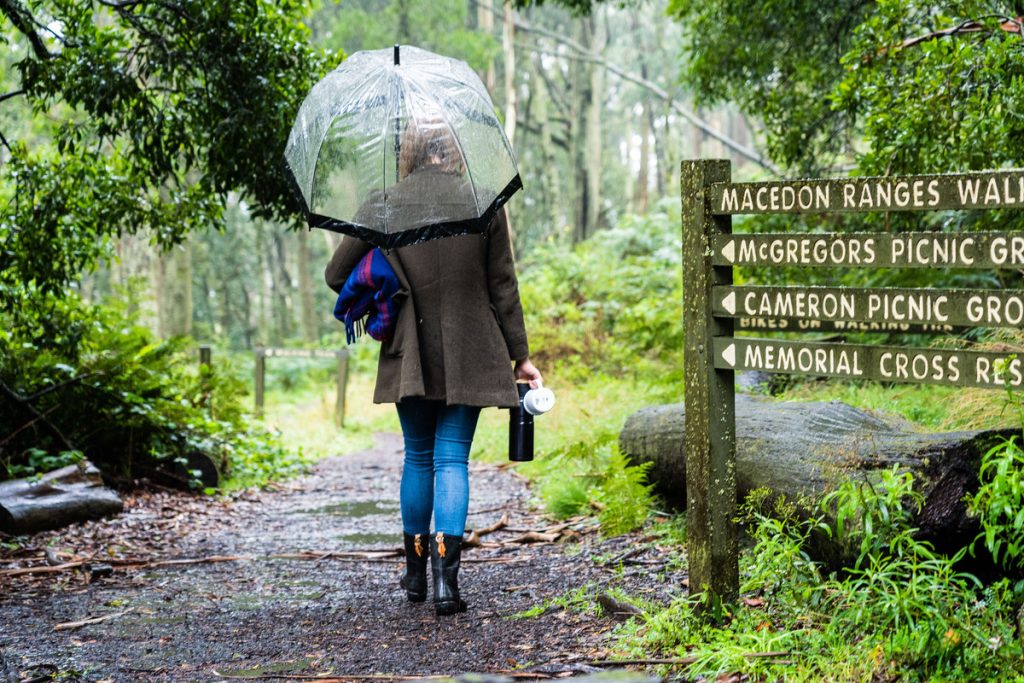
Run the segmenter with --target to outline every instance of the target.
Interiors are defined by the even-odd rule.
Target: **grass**
[[[781,400],[800,401],[821,401],[838,400],[862,409],[900,415],[924,429],[942,431],[1001,428],[1013,425],[1017,416],[1008,411],[1005,393],[988,389],[969,389],[940,386],[900,384],[889,386],[874,382],[804,382],[792,386],[776,398]]]
[[[535,458],[541,458],[556,450],[577,442],[589,441],[609,431],[618,433],[630,415],[645,406],[670,400],[671,390],[658,382],[657,377],[617,377],[599,374],[592,375],[580,381],[572,377],[573,373],[554,368],[541,368],[547,386],[556,394],[556,404],[551,412],[535,418]],[[483,411],[474,441],[473,456],[486,462],[501,462],[507,460],[508,411],[489,409]],[[682,389],[680,385],[679,396],[675,400],[681,400]]]

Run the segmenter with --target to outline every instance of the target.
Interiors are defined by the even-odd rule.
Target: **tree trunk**
[[[604,102],[605,69],[591,64],[589,71],[590,80],[589,97],[586,114],[586,124],[585,163],[587,170],[587,205],[585,228],[585,238],[592,236],[600,226],[602,198],[603,144],[602,114]],[[594,53],[602,55],[608,42],[607,21],[606,11],[602,8],[594,11],[598,14],[593,19],[593,40],[591,46]]]
[[[535,92],[536,112],[535,117],[539,125],[540,148],[543,181],[540,193],[541,200],[546,208],[546,214],[550,222],[548,234],[553,233],[561,224],[559,212],[559,187],[555,164],[554,144],[552,140],[551,124],[548,106],[548,97],[542,86],[540,70],[544,68],[539,59],[533,76],[531,90]]]
[[[275,230],[273,234],[274,248],[272,252],[277,267],[272,267],[273,279],[273,296],[270,302],[276,324],[276,330],[275,339],[288,339],[292,333],[292,293],[293,287],[292,280],[287,268],[287,262],[286,247],[281,237],[280,230]]]
[[[837,401],[804,403],[775,401],[741,395],[736,397],[737,481],[739,500],[757,488],[766,488],[791,500],[813,505],[839,482],[852,476],[874,481],[880,471],[897,466],[912,473],[925,501],[914,522],[922,537],[942,549],[957,549],[970,542],[977,533],[977,521],[967,516],[964,496],[977,490],[979,461],[988,448],[1015,432],[1011,429],[921,434],[902,418],[872,414]],[[630,416],[620,436],[620,448],[636,462],[653,462],[647,478],[669,502],[682,505],[685,501],[684,404],[649,407]],[[846,559],[828,555],[838,550],[823,549],[829,561]]]
[[[570,160],[573,170],[572,176],[575,182],[574,195],[574,214],[573,243],[582,242],[586,237],[586,227],[589,221],[587,213],[590,203],[587,196],[589,187],[588,172],[585,156],[585,114],[590,98],[590,73],[595,67],[592,63],[581,60],[573,60],[570,66],[571,76],[572,107],[569,136],[570,144]],[[585,29],[587,21],[576,21],[576,42],[586,43],[589,39],[589,34]],[[588,21],[593,22],[593,16]]]
[[[309,343],[314,343],[318,340],[317,321],[311,271],[311,263],[309,245],[309,230],[303,227],[298,230],[298,271],[300,295],[301,313],[304,340]]]
[[[103,486],[99,470],[87,462],[81,465],[71,465],[49,473],[38,479],[34,477],[0,483],[0,531],[10,534],[24,534],[59,528],[72,523],[120,513],[123,508],[122,502],[115,492]]]
[[[502,35],[502,43],[504,66],[505,124],[505,131],[510,147],[515,148],[515,138],[517,119],[517,110],[518,102],[515,78],[515,70],[516,66],[514,42],[515,36],[515,27],[511,0],[504,0],[504,21]]]
[[[650,106],[649,102],[643,101],[640,116],[640,134],[641,138],[639,166],[634,195],[634,212],[642,215],[647,213],[649,204],[650,147],[651,127]],[[647,79],[646,67],[644,65],[643,76]]]
[[[482,34],[489,36],[493,35],[494,29],[494,15],[493,0],[481,0],[477,4],[477,17],[479,29]],[[496,72],[493,58],[489,59],[486,67],[481,75],[486,88],[489,93],[493,93],[496,85]]]
[[[257,266],[258,277],[257,282],[257,317],[256,326],[257,330],[256,345],[265,345],[269,343],[270,338],[270,319],[268,311],[268,306],[272,300],[274,276],[272,263],[265,237],[265,224],[257,219],[254,223],[256,240]]]
[[[192,281],[191,244],[186,241],[160,256],[156,264],[157,272],[156,280],[158,289],[156,294],[159,299],[159,332],[161,337],[183,336],[191,334],[193,301],[192,294]]]

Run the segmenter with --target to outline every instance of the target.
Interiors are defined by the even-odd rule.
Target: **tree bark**
[[[191,334],[193,301],[192,294],[192,278],[191,245],[187,240],[160,256],[156,263],[157,273],[157,295],[160,299],[159,308],[159,332],[161,337],[183,336]]]
[[[516,62],[515,64],[514,29],[513,10],[511,0],[505,0],[503,5],[504,17],[502,36],[502,42],[504,66],[505,122],[505,131],[510,146],[515,150],[515,141],[518,101],[515,77]]]
[[[493,0],[481,0],[477,4],[477,19],[480,32],[485,35],[493,35],[494,27],[494,15]],[[493,94],[496,83],[496,71],[493,59],[489,59],[486,67],[481,75],[483,81],[488,92]]]
[[[122,502],[115,492],[103,486],[99,471],[90,462],[81,465],[72,465],[49,473],[40,478],[21,479],[0,483],[0,530],[9,534],[23,534],[58,528],[72,523],[119,513],[123,508]]]
[[[591,65],[589,72],[590,81],[589,100],[587,104],[585,134],[586,138],[584,159],[587,170],[587,205],[585,227],[585,238],[592,236],[600,226],[602,198],[603,154],[603,141],[602,112],[604,103],[605,73],[604,69]],[[592,48],[595,54],[602,55],[608,42],[607,19],[606,10],[601,6],[592,22],[593,30]]]
[[[301,316],[304,340],[309,343],[314,343],[318,340],[317,321],[311,271],[311,264],[309,242],[309,230],[303,227],[298,230],[298,272],[301,309]]]
[[[1017,432],[1009,429],[935,433],[922,433],[900,418],[863,411],[838,401],[802,403],[777,401],[741,395],[736,397],[736,457],[738,496],[741,500],[754,489],[765,488],[809,509],[840,482],[851,477],[874,481],[880,472],[895,466],[914,474],[916,487],[926,500],[915,520],[921,536],[941,549],[957,549],[973,540],[977,532],[977,521],[967,516],[964,496],[977,490],[980,458],[991,446]],[[620,448],[636,463],[652,462],[647,478],[670,504],[685,503],[684,404],[648,407],[630,416],[620,436]],[[838,550],[823,549],[826,556]]]
[[[650,104],[644,100],[641,104],[642,109],[639,116],[641,142],[639,152],[640,156],[638,174],[634,191],[634,212],[642,215],[647,213],[649,206],[649,192],[650,158],[651,153],[650,146],[651,129]],[[646,79],[646,65],[642,73]]]
[[[274,247],[272,251],[275,263],[271,270],[273,274],[272,282],[273,288],[273,296],[270,302],[276,324],[274,337],[278,340],[290,338],[292,331],[292,294],[293,286],[292,279],[288,271],[286,246],[282,238],[279,230],[275,230],[272,237]]]

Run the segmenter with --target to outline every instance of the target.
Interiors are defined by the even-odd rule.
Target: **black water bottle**
[[[534,460],[534,416],[523,407],[523,398],[530,389],[529,383],[520,382],[516,384],[518,392],[518,404],[510,410],[509,437],[509,461],[522,462]]]

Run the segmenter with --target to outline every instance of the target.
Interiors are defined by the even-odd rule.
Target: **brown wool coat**
[[[381,345],[374,403],[400,402],[406,396],[442,400],[451,405],[512,407],[518,400],[511,361],[528,358],[528,346],[506,215],[502,208],[486,235],[471,235],[438,239],[415,245],[393,249],[384,253],[403,286],[396,297],[403,297],[393,337]],[[337,293],[355,267],[371,247],[362,241],[345,235],[325,270],[326,283]]]

